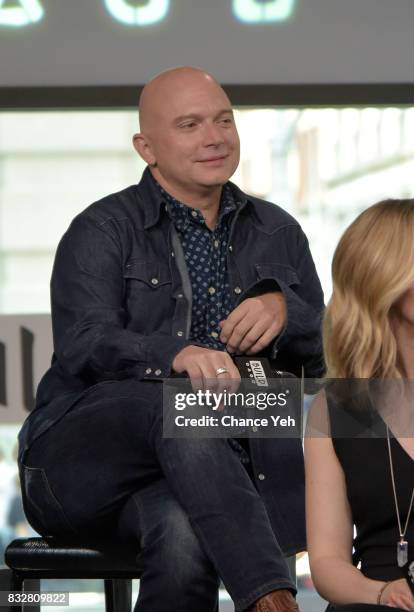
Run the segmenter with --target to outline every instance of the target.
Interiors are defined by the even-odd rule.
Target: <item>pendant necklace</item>
[[[398,503],[396,491],[393,463],[391,449],[389,430],[388,426],[386,426],[387,440],[391,477],[396,512],[400,539],[397,543],[397,563],[399,567],[403,567],[408,562],[408,543],[405,539],[414,499],[414,486],[412,493],[404,529],[402,527]]]

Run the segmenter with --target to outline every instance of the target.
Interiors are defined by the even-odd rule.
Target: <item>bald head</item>
[[[199,88],[203,89],[207,88],[211,90],[220,90],[221,93],[227,100],[228,105],[230,106],[230,101],[218,82],[207,72],[198,68],[190,67],[187,66],[174,68],[164,71],[156,76],[147,83],[142,91],[139,102],[139,113],[141,133],[150,135],[154,128],[159,125],[165,110],[166,106],[175,101],[175,98],[182,98],[182,94]]]
[[[150,81],[142,91],[139,107],[141,131],[133,139],[135,149],[149,166],[153,175],[165,190],[178,199],[184,202],[194,202],[200,196],[209,192],[218,194],[222,186],[234,172],[238,164],[239,156],[239,141],[230,101],[223,89],[211,75],[200,69],[189,67],[180,67],[163,72]]]

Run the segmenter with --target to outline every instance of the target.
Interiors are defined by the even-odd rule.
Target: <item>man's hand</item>
[[[286,304],[283,294],[277,291],[246,299],[233,310],[226,320],[220,322],[221,331],[220,340],[227,345],[227,351],[234,353],[244,353],[248,355],[258,353],[268,346],[273,339],[280,333],[286,322]]]
[[[232,359],[226,352],[190,345],[181,350],[175,357],[172,364],[172,368],[175,372],[180,373],[186,372],[190,378],[193,390],[206,389],[219,393],[225,390],[229,393],[236,392],[239,386],[241,378],[239,372]],[[221,373],[216,373],[219,368],[225,368],[227,372]]]

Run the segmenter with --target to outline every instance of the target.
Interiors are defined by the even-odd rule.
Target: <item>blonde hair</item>
[[[324,316],[324,346],[328,377],[337,378],[401,378],[397,363],[397,345],[392,329],[392,307],[414,281],[414,199],[381,201],[362,212],[344,233],[335,251],[332,265],[333,293]]]

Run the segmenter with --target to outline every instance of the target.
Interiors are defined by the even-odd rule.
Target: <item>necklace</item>
[[[397,563],[399,567],[403,567],[408,562],[408,543],[405,539],[405,535],[408,527],[409,520],[413,505],[414,497],[414,486],[412,493],[404,529],[402,529],[402,525],[400,515],[396,490],[393,463],[391,449],[389,430],[388,426],[386,426],[387,440],[391,477],[394,499],[398,524],[400,539],[397,543]]]

